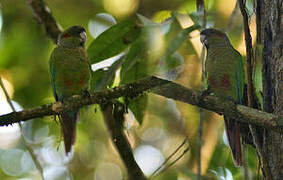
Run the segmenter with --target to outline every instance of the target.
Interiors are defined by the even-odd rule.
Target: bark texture
[[[261,30],[258,33],[263,41],[263,83],[264,105],[264,109],[265,111],[279,115],[283,115],[283,59],[282,55],[283,43],[283,38],[282,28],[283,22],[282,15],[283,9],[282,0],[264,0],[262,1],[257,1],[258,3],[257,14],[258,22],[260,22],[258,30]],[[263,142],[263,149],[266,155],[269,166],[271,173],[272,179],[276,180],[283,179],[283,135],[273,131],[265,130]]]

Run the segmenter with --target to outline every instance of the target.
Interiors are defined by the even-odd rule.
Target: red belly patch
[[[217,87],[217,83],[215,78],[213,77],[215,76],[210,75],[208,78],[208,82],[211,87]]]
[[[67,87],[72,87],[73,85],[73,81],[72,80],[68,80],[64,79],[64,86]]]
[[[226,89],[229,89],[230,87],[230,78],[229,74],[224,74],[221,78],[221,86]]]

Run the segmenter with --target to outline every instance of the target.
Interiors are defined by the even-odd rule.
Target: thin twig
[[[42,179],[44,180],[43,172],[43,168],[41,166],[40,162],[39,162],[37,157],[32,147],[27,141],[25,138],[25,136],[23,134],[23,128],[21,123],[19,122],[18,124],[20,128],[21,135],[22,137],[23,143],[27,149],[30,154],[32,158],[34,163],[35,163],[36,167],[38,170],[40,174]],[[5,95],[7,101],[13,112],[16,112],[16,110],[13,105],[8,93],[5,87],[1,77],[0,78],[0,85]]]
[[[151,174],[150,178],[156,175],[156,174],[160,169],[164,167],[169,160],[182,148],[188,140],[188,137],[186,137],[182,143],[176,148],[174,152],[169,155],[171,156],[168,156],[164,162]]]
[[[165,171],[171,167],[173,165],[179,160],[190,150],[191,146],[190,144],[183,152],[180,156],[179,156],[173,161],[169,164],[163,169],[158,173],[161,173]]]

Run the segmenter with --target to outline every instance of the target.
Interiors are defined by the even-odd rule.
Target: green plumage
[[[206,29],[201,32],[201,39],[202,43],[206,46],[207,52],[206,62],[205,69],[205,75],[209,90],[217,96],[223,97],[231,99],[237,103],[242,103],[244,89],[245,77],[244,73],[244,69],[241,56],[232,46],[226,34],[218,30],[214,29]],[[238,122],[232,118],[224,116],[226,131],[229,142],[232,152],[234,161],[237,166],[242,164],[241,150],[240,133],[240,126]]]
[[[58,101],[64,102],[64,98],[65,99],[74,95],[80,94],[84,91],[87,91],[89,87],[90,75],[90,68],[87,56],[84,45],[86,38],[85,31],[83,27],[77,26],[72,26],[61,34],[59,37],[57,47],[53,51],[51,55],[50,62],[50,69],[52,86],[55,99]],[[79,110],[74,110],[69,112],[61,114],[60,117],[60,121],[62,129],[63,134],[66,153],[70,153],[71,147],[75,143],[76,129],[76,123],[79,119]]]

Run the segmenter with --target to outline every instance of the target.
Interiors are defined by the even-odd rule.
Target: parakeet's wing
[[[207,54],[206,52],[206,56],[205,59],[204,57],[205,61],[202,65],[203,66],[202,69],[203,67],[202,73],[204,73],[203,76],[204,80],[203,78],[203,83],[204,89],[209,89],[208,78],[208,73],[206,69],[208,68],[206,68],[207,66],[207,57],[208,59]]]
[[[237,59],[237,63],[235,71],[235,76],[237,88],[238,103],[242,104],[244,90],[245,76],[245,75],[243,67],[244,67],[243,64],[242,58],[240,54],[236,51],[236,52],[238,55]]]
[[[49,64],[50,68],[51,80],[53,90],[53,94],[55,98],[56,101],[58,101],[58,96],[56,92],[55,79],[55,71],[54,64],[53,60],[54,61],[53,55],[52,53],[51,58]]]

